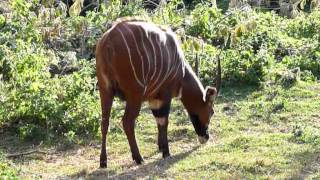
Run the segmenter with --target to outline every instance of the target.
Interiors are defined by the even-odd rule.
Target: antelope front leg
[[[138,164],[141,164],[143,161],[143,159],[140,154],[137,144],[135,136],[135,132],[134,129],[135,125],[135,121],[139,113],[141,105],[141,103],[128,103],[127,101],[127,103],[124,116],[123,119],[123,127],[129,143],[132,154],[132,157],[134,161]]]
[[[152,112],[155,117],[157,122],[158,132],[158,141],[159,151],[163,153],[163,158],[170,156],[168,142],[167,134],[168,126],[168,120],[170,109],[170,102],[165,104],[164,104],[158,109],[152,109]]]

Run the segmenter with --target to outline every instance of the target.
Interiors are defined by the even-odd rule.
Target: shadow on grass
[[[229,102],[246,100],[251,94],[261,89],[257,86],[248,86],[242,85],[238,84],[240,85],[230,85],[226,86],[221,89],[217,100],[219,104],[220,103]]]
[[[6,129],[1,129],[0,136],[0,151],[1,149],[4,153],[9,154],[19,153],[19,152],[32,150],[41,145],[42,143],[42,142],[37,140],[29,141],[22,141],[14,131],[10,128]]]
[[[80,178],[91,179],[138,179],[152,177],[156,176],[157,177],[167,177],[166,170],[167,170],[173,165],[181,160],[185,159],[187,157],[193,152],[197,150],[200,146],[196,146],[191,149],[187,151],[170,157],[165,159],[160,159],[146,164],[138,165],[133,165],[136,167],[131,167],[130,169],[119,174],[112,170],[100,169],[98,169],[90,173],[88,173],[84,171],[80,171],[70,176],[68,176],[62,179],[78,179]],[[129,167],[122,167],[124,169]]]
[[[81,144],[82,145],[67,141],[61,137],[57,137],[51,140],[42,140],[38,139],[28,140],[21,140],[13,128],[0,128],[0,151],[4,152],[5,156],[9,159],[13,160],[14,163],[21,163],[28,162],[33,160],[38,159],[42,160],[44,155],[61,155],[69,153],[71,154],[76,153],[79,148],[85,145],[95,146],[99,146],[101,144],[92,138],[86,138],[88,139],[83,138]]]
[[[320,151],[318,150],[314,152],[307,151],[299,152],[300,153],[296,153],[290,158],[293,158],[293,162],[298,165],[294,171],[289,179],[315,179],[320,178]],[[309,177],[313,175],[314,175],[317,174],[317,177]]]

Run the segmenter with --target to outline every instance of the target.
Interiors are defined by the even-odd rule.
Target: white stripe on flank
[[[177,64],[178,59],[177,61],[176,56],[176,54],[177,52],[175,47],[175,51],[173,55],[174,55],[172,59],[172,68],[170,69],[169,76],[172,74],[173,70],[177,69],[175,68]]]
[[[160,87],[165,81],[168,77],[170,69],[171,68],[173,68],[171,62],[171,58],[169,54],[169,52],[166,44],[165,47],[167,55],[166,57],[168,62],[167,63],[167,70],[165,75],[163,76],[162,74],[162,80],[160,80],[160,81],[156,87],[155,87],[151,93],[152,95],[159,87],[160,89]]]
[[[144,35],[139,26],[138,29],[140,33],[142,43],[143,51],[146,55],[147,60],[148,64],[148,70],[146,74],[146,77],[147,81],[148,81],[148,77],[150,72],[150,63],[149,54],[145,46],[143,35]],[[147,86],[148,82],[147,82],[145,80],[145,85]]]
[[[175,68],[172,69],[172,73],[171,71],[170,74],[173,73],[174,69],[175,71],[174,75],[170,78],[170,81],[176,76],[177,72],[178,70],[179,72],[179,68],[180,64],[177,63],[181,63],[181,61],[178,57],[177,59],[177,54],[178,52],[176,48],[175,51],[176,49],[174,56],[175,63],[174,66]]]
[[[144,90],[144,95],[152,95],[157,92],[162,88],[164,84],[175,79],[178,76],[185,76],[185,72],[186,70],[190,71],[192,76],[196,76],[195,75],[189,65],[185,62],[182,50],[179,42],[172,30],[164,31],[158,28],[157,26],[143,22],[129,22],[123,25],[125,29],[118,28],[117,31],[119,31],[127,49],[129,58],[134,76],[137,82]],[[133,59],[136,54],[132,54],[135,53],[140,57],[141,67],[133,63],[138,63],[139,60]],[[133,38],[134,44],[135,47],[129,47],[128,38]],[[202,91],[204,90],[198,78],[195,77],[197,84]],[[134,31],[131,28],[130,24],[135,25],[139,32]],[[169,46],[167,45],[168,41],[173,44]],[[177,96],[181,95],[180,88]],[[141,74],[137,70],[141,68]],[[136,51],[132,49],[136,47]],[[172,36],[173,42],[171,39]],[[133,37],[126,37],[131,36]]]
[[[147,77],[148,81],[147,79],[147,87],[146,92],[149,92],[149,88],[152,86],[150,86],[152,82],[151,81],[152,77],[151,75],[152,67],[154,67],[152,75],[153,73],[153,76],[156,72],[157,70],[156,66],[157,67],[156,63],[157,61],[156,51],[155,47],[151,38],[153,36],[148,36],[148,34],[147,35],[147,39],[150,44],[151,44],[152,50],[152,54],[150,54],[150,63],[149,61],[150,65],[150,72]],[[147,52],[149,56],[149,53],[151,53],[151,51],[149,51],[150,52]],[[148,33],[147,31],[145,32]]]
[[[154,86],[155,86],[159,83],[160,79],[158,78],[161,78],[163,75],[164,62],[162,61],[164,61],[163,56],[164,56],[162,47],[160,39],[159,38],[158,44],[159,42],[160,54],[160,58],[161,56],[160,61],[160,70],[158,74],[157,78],[154,82]]]
[[[151,87],[153,88],[158,83],[159,79],[162,75],[163,65],[164,64],[163,61],[164,61],[163,58],[163,51],[161,47],[161,42],[160,40],[158,41],[160,56],[160,70],[157,77],[154,81]]]
[[[181,99],[182,95],[182,87],[180,87],[178,92],[177,99]]]
[[[132,36],[134,41],[135,45],[136,48],[140,58],[142,71],[142,79],[144,83],[144,86],[145,84],[146,80],[145,82],[144,70],[144,66],[143,57],[139,48],[138,44],[136,40],[136,38],[134,34],[130,28],[124,23],[125,24],[123,24],[126,29],[127,29]]]
[[[151,40],[147,37],[148,41],[151,45],[152,47],[152,51],[153,53],[151,57],[154,57],[152,58],[150,59],[153,60],[153,66],[157,67],[156,66],[156,63],[155,65],[156,59],[156,51],[154,46]],[[152,78],[148,75],[147,79],[148,77],[148,85],[149,83],[149,82],[151,79]],[[151,68],[151,60],[150,62],[150,70]],[[156,68],[153,70],[156,71]],[[151,39],[151,36],[150,37]]]
[[[143,49],[143,51],[145,54],[147,59],[148,65],[148,70],[144,80],[144,83],[145,87],[143,95],[145,95],[146,92],[148,88],[149,81],[148,76],[149,78],[150,68],[150,60],[148,51],[146,49],[144,41],[144,35],[140,28],[141,28],[143,27],[138,27],[139,32],[141,37],[140,36],[141,40]],[[143,62],[144,64],[144,61]]]
[[[168,62],[167,65],[167,69],[166,76],[168,76],[168,71],[169,73],[172,64],[170,63],[172,62],[171,57],[169,53],[167,45],[164,47],[166,47],[166,51],[167,55],[166,57]]]
[[[180,46],[180,44],[176,36],[172,31],[168,31],[169,35],[170,33],[171,35],[172,36],[174,41],[175,41],[176,49],[178,57],[177,59],[180,61],[181,61],[182,65],[182,75],[184,78],[185,74],[186,64],[183,51],[182,50]]]
[[[132,62],[130,48],[129,48],[125,38],[123,34],[119,28],[115,28],[120,34],[124,42],[127,49],[130,62],[134,75],[135,78],[138,84],[142,87],[144,87],[143,83],[138,79],[134,66]]]
[[[180,60],[176,58],[178,57],[175,55],[177,55],[177,51],[176,46],[178,45],[175,45],[174,51],[175,50],[173,54],[173,60],[172,58],[173,62],[172,68],[173,67],[169,73],[170,76],[172,74],[174,70],[176,70],[177,65],[179,61]]]
[[[176,76],[179,71],[180,66],[182,63],[180,59],[179,61],[179,65],[177,66],[175,74],[169,79],[172,80],[175,76],[176,78]]]
[[[150,42],[151,43],[153,48],[154,48],[154,58],[153,63],[154,67],[154,71],[150,79],[151,82],[153,79],[153,78],[155,75],[157,71],[157,62],[158,60],[157,59],[156,48],[153,43],[154,41],[151,39]],[[158,41],[156,39],[158,38],[155,38],[155,41]],[[151,84],[153,82],[149,83]],[[149,37],[151,38],[151,36]]]

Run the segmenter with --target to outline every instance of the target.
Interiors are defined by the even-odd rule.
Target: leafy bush
[[[73,130],[78,133],[96,133],[98,129],[98,107],[96,94],[93,64],[83,60],[79,60],[78,64],[80,71],[64,76],[59,76],[51,77],[48,69],[50,61],[57,58],[50,51],[29,45],[21,41],[17,43],[16,51],[7,51],[3,60],[8,62],[10,71],[6,73],[10,77],[4,87],[7,93],[2,103],[3,107],[2,113],[6,115],[3,120],[5,122],[18,122],[26,125],[21,127],[19,131],[22,138],[32,136],[31,133],[35,133],[35,135],[40,135],[41,128],[46,129],[59,134]],[[40,130],[35,129],[40,128]]]
[[[86,134],[96,135],[99,127],[99,106],[97,98],[94,61],[89,61],[82,59],[76,59],[77,72],[66,75],[61,74],[55,75],[51,74],[49,68],[51,64],[60,63],[66,59],[61,60],[55,51],[46,48],[42,43],[41,38],[32,38],[35,37],[40,37],[40,33],[32,31],[28,26],[35,26],[36,19],[16,27],[17,19],[13,18],[0,33],[6,35],[7,39],[3,39],[0,52],[1,57],[0,62],[0,68],[4,82],[1,83],[1,90],[0,94],[1,100],[1,107],[0,111],[1,115],[0,124],[18,124],[18,131],[21,138],[26,139],[41,138],[48,137],[52,135],[62,135],[71,131],[81,134]],[[15,30],[19,32],[22,28],[25,35],[14,34]],[[22,18],[18,13],[25,13],[17,10],[17,17]]]
[[[264,56],[263,52],[259,53],[260,54],[255,54],[251,51],[243,51],[241,52],[233,50],[228,50],[223,58],[224,80],[230,82],[234,82],[232,83],[238,82],[252,84],[258,84],[263,81],[266,74],[267,74],[267,70],[269,65],[269,61],[270,61],[268,56]]]
[[[160,4],[161,6],[157,8],[154,12],[151,12],[152,20],[154,23],[162,25],[168,25],[173,29],[178,29],[182,26],[185,14],[185,9],[179,7],[183,5],[183,1],[181,0],[173,0],[165,4]]]
[[[205,4],[200,3],[196,5],[195,9],[191,12],[190,19],[187,19],[187,26],[188,24],[186,31],[189,35],[197,37],[201,37],[203,38],[210,39],[215,35],[211,32],[214,30],[214,20],[222,16],[222,14],[218,12],[217,8],[213,7],[212,6],[211,8],[209,3],[205,3]]]
[[[320,16],[320,11],[314,11],[310,14],[306,15],[302,15],[293,20],[288,20],[285,29],[287,31],[288,35],[297,38],[312,38],[319,39],[320,37],[319,33],[320,25],[320,20],[319,22]]]
[[[309,58],[305,56],[297,56],[292,58],[286,57],[284,58],[283,63],[285,63],[289,68],[293,68],[298,67],[302,70],[304,71],[308,71],[312,72],[313,75],[319,78],[320,76],[320,58],[319,58],[315,56],[315,58]]]

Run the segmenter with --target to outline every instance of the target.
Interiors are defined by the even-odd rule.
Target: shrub
[[[52,77],[48,69],[50,61],[58,58],[51,52],[40,47],[30,45],[19,40],[15,51],[11,51],[7,49],[4,60],[8,62],[10,71],[6,74],[10,77],[4,85],[5,92],[8,94],[3,95],[4,99],[2,102],[3,106],[2,113],[5,115],[2,121],[11,123],[18,122],[22,124],[19,129],[19,133],[22,138],[31,138],[36,136],[45,137],[41,135],[45,132],[62,134],[71,130],[75,131],[79,134],[96,134],[99,126],[98,119],[99,120],[97,95],[95,88],[96,81],[94,77],[95,72],[92,63],[80,59],[77,63],[80,69],[79,71],[69,75]]]
[[[214,29],[214,22],[217,18],[222,16],[220,12],[214,7],[210,7],[210,3],[201,4],[200,3],[195,6],[195,9],[191,12],[190,19],[187,19],[187,22],[186,33],[192,36],[205,38],[206,39],[212,39],[214,34],[212,32]]]
[[[314,11],[310,14],[302,15],[293,20],[287,20],[285,30],[289,36],[291,36],[297,38],[310,38],[319,39],[320,37],[319,33],[320,25],[320,20],[319,22],[320,16],[320,11]]]
[[[261,54],[256,55],[251,51],[243,51],[241,52],[233,50],[228,50],[224,56],[223,59],[223,68],[224,72],[223,72],[225,80],[231,82],[235,83],[236,82],[245,83],[249,84],[256,85],[263,81],[265,76],[266,75],[269,64],[269,58],[271,57],[261,55]]]

